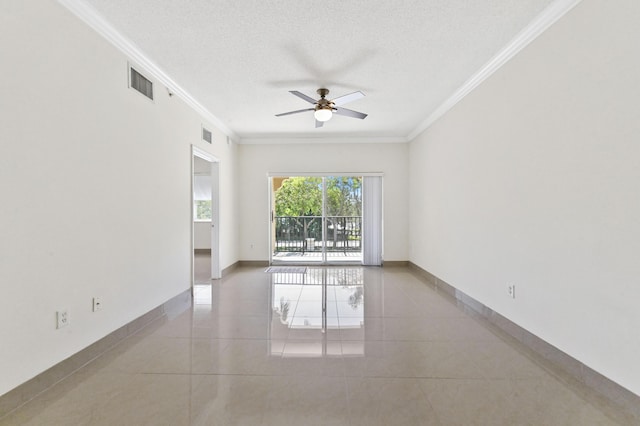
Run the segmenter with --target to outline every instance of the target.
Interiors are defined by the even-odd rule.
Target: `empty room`
[[[243,1],[3,0],[0,4],[0,196],[0,425],[640,425],[640,284],[640,168],[639,1],[602,2],[597,0]]]

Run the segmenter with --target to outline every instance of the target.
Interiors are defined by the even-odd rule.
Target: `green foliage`
[[[196,208],[196,220],[212,220],[212,200],[195,200]]]
[[[276,216],[322,216],[322,179],[311,177],[293,177],[285,180],[282,185],[276,192],[275,200],[276,202]]]
[[[283,181],[282,185],[275,193],[276,208],[276,216],[322,216],[322,178],[314,177],[292,177]],[[362,183],[361,178],[353,177],[325,177],[327,201],[326,210],[327,216],[361,216],[361,192]]]
[[[327,198],[327,216],[361,216],[361,204],[362,206],[361,189],[362,185],[361,178],[353,177],[329,177],[325,180],[327,188],[326,190]]]

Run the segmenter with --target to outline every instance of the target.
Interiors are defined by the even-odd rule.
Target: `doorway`
[[[191,247],[192,269],[192,286],[210,284],[212,279],[217,279],[221,278],[219,240],[220,209],[219,202],[219,160],[211,154],[192,145],[192,195],[191,199],[192,213],[192,242]]]
[[[362,176],[273,176],[270,181],[271,203],[271,264],[293,264],[361,264],[362,258]]]

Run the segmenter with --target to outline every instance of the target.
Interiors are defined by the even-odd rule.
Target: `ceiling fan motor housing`
[[[320,95],[321,99],[319,99],[316,103],[315,111],[316,110],[326,109],[331,110],[335,110],[335,108],[334,103],[329,100],[325,99],[329,92],[329,90],[325,88],[321,88],[317,90],[318,95]]]

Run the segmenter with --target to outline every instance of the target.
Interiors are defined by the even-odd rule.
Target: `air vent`
[[[202,139],[207,142],[211,144],[212,144],[212,132],[203,127],[202,130]]]
[[[138,91],[145,96],[152,100],[153,100],[153,83],[137,71],[132,67],[130,67],[130,87]]]

